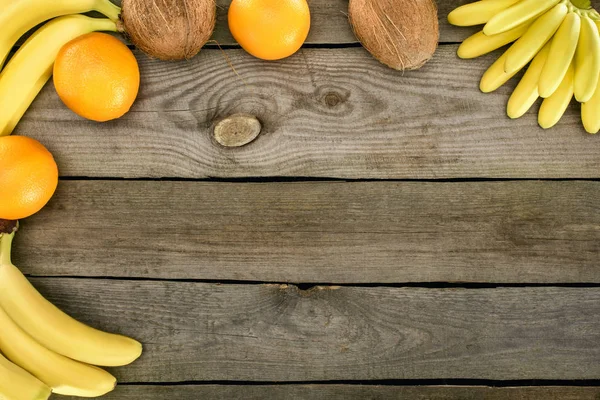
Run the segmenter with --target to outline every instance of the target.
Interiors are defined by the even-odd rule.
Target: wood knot
[[[293,296],[308,297],[317,295],[319,293],[323,293],[329,291],[338,290],[342,287],[338,286],[326,286],[308,283],[302,283],[298,284],[283,284],[278,286],[279,290],[287,295]]]
[[[249,114],[239,113],[230,116],[220,121],[215,125],[213,133],[216,141],[223,146],[228,147],[238,147],[246,145],[256,139],[260,133],[262,128],[260,121],[254,116]]]
[[[334,92],[329,92],[324,96],[324,100],[325,104],[329,107],[334,107],[341,103],[342,99],[339,94],[338,94]]]

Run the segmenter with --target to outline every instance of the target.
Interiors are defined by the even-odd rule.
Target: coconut
[[[437,7],[433,0],[349,0],[349,19],[357,38],[374,57],[384,64],[397,70],[410,70],[420,68],[433,56],[438,44],[439,34]]]
[[[189,59],[196,55],[202,47],[210,38],[214,29],[216,20],[216,5],[215,0],[122,0],[121,29],[139,49],[151,56],[163,60],[172,60]]]

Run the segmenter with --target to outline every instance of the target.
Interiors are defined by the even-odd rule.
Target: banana
[[[10,256],[12,242],[15,233],[0,235],[0,305],[6,313],[24,331],[43,346],[52,351],[75,360],[95,365],[106,366],[121,366],[131,363],[141,355],[142,347],[140,343],[124,336],[106,333],[92,328],[77,321],[61,311],[49,302],[34,288],[20,271],[11,263]],[[3,329],[1,336],[6,337]],[[0,326],[4,329],[1,322]]]
[[[522,24],[539,16],[558,4],[562,0],[523,0],[519,2],[492,17],[486,24],[483,29],[483,32],[487,35],[493,35],[501,33],[514,28]]]
[[[16,2],[13,0],[0,0],[0,14],[2,14],[6,12],[10,6],[11,6]]]
[[[538,114],[538,122],[541,127],[545,129],[548,129],[556,125],[563,115],[572,99],[573,95],[573,90],[574,68],[571,63],[563,80],[556,91],[549,97],[543,101]]]
[[[51,76],[54,62],[59,51],[64,44],[77,37],[90,32],[102,30],[109,31],[116,31],[116,25],[112,20],[86,17],[81,15],[71,15],[57,18],[47,23],[40,28],[23,44],[0,74],[0,136],[10,135],[13,130],[41,89]]]
[[[51,394],[51,389],[43,383],[23,369],[12,363],[0,354],[0,399],[11,400],[47,400]]]
[[[476,2],[461,6],[453,10],[448,16],[449,23],[456,26],[470,26],[484,24],[495,15],[511,6],[521,0],[481,0]]]
[[[514,76],[518,71],[509,74],[504,71],[504,66],[506,58],[506,53],[505,53],[495,61],[486,71],[483,76],[480,82],[480,90],[484,93],[488,93],[496,90]]]
[[[597,134],[600,130],[600,82],[598,82],[595,92],[589,101],[586,102],[581,105],[581,115],[583,124],[586,131],[591,134]]]
[[[49,78],[49,77],[45,75],[34,81],[32,81],[30,90],[26,93],[22,94],[23,99],[20,103],[16,103],[12,106],[16,111],[11,115],[6,115],[6,128],[2,131],[0,131],[0,136],[10,135],[37,95],[45,85]],[[9,113],[6,111],[0,110],[0,125],[3,125],[4,115]],[[3,103],[0,98],[0,104]]]
[[[511,119],[519,118],[527,112],[539,97],[538,86],[539,77],[548,57],[550,49],[550,41],[535,57],[521,80],[511,95],[507,105],[507,114]]]
[[[497,35],[489,36],[486,35],[481,31],[468,38],[459,46],[457,54],[461,58],[466,59],[475,58],[488,53],[516,40],[526,32],[530,24],[526,23],[508,31]]]
[[[11,4],[14,4],[14,0],[0,0],[0,15],[6,13],[9,7],[13,5]]]
[[[0,350],[13,362],[29,372],[50,387],[55,394],[84,397],[97,397],[112,391],[116,385],[116,379],[109,373],[99,368],[69,359],[50,350],[40,344],[20,328],[0,306],[0,326],[2,326],[2,333],[0,337]]]
[[[0,36],[0,68],[1,68],[8,54],[19,38],[28,31],[41,23],[58,16],[83,13],[91,11],[97,11],[105,15],[114,21],[118,21],[120,12],[120,8],[112,3],[108,0],[51,0],[13,0],[13,5],[0,14],[0,27],[2,27],[2,32]]]
[[[582,103],[589,101],[596,89],[600,75],[600,34],[597,26],[587,15],[583,15],[581,19],[581,29],[579,41],[575,57],[575,68],[574,93],[576,100]]]
[[[562,3],[557,5],[536,20],[522,37],[515,42],[507,51],[506,62],[504,68],[507,73],[511,73],[522,69],[542,48],[552,37],[557,30],[567,14],[568,10],[567,6]]]
[[[579,39],[581,20],[578,14],[571,12],[565,18],[562,24],[553,37],[548,59],[552,62],[547,62],[542,71],[538,85],[539,94],[543,98],[547,98],[551,96],[561,84],[567,71],[571,67]]]

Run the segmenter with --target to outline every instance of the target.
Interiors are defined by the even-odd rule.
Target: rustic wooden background
[[[15,132],[37,138],[50,148],[59,163],[62,177],[57,194],[44,211],[24,222],[16,243],[15,261],[51,301],[88,324],[139,338],[145,345],[145,355],[132,366],[113,370],[121,384],[107,399],[409,399],[600,399],[600,138],[586,134],[580,125],[578,105],[573,104],[558,126],[548,132],[538,128],[535,111],[514,122],[505,117],[505,102],[516,81],[488,96],[478,92],[478,78],[499,53],[466,62],[455,57],[456,45],[474,30],[449,27],[444,16],[465,0],[439,0],[441,42],[435,58],[420,71],[399,73],[383,67],[358,45],[346,20],[347,0],[311,0],[313,26],[307,45],[293,57],[279,62],[262,62],[242,52],[226,32],[227,0],[221,0],[215,37],[225,50],[210,45],[191,61],[172,63],[153,61],[136,50],[144,79],[139,99],[130,113],[118,121],[98,125],[80,119],[63,106],[49,83]],[[257,115],[264,127],[259,138],[245,147],[227,150],[212,139],[213,123],[238,111]],[[240,77],[233,73],[223,56],[229,57]]]

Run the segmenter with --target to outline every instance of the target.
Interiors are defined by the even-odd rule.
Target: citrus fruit
[[[130,49],[114,37],[104,33],[93,32],[77,38],[66,44],[59,52],[54,67],[54,83],[57,93],[66,106],[82,117],[99,122],[103,122],[121,117],[130,109],[137,95],[140,81],[140,75],[137,61]]]
[[[24,136],[6,136],[0,138],[0,219],[17,220],[31,216],[43,208],[55,192],[58,182],[58,168],[51,153],[38,141]]]
[[[305,41],[310,29],[310,12],[306,0],[233,0],[229,8],[228,17],[229,28],[233,36],[243,49],[254,56],[266,60],[275,60],[287,57],[295,53]]]

